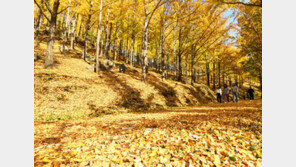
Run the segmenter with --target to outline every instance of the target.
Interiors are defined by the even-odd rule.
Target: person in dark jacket
[[[248,96],[250,100],[254,100],[254,89],[252,89],[251,85],[247,92],[248,94]]]
[[[218,88],[216,90],[217,99],[218,103],[222,103],[222,91],[221,87],[218,86]]]
[[[223,96],[224,103],[229,102],[229,89],[226,83],[225,85],[224,83]]]

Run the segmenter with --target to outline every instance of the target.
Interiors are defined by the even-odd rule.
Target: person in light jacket
[[[233,102],[238,102],[238,96],[239,90],[237,84],[233,84],[232,89],[231,88],[233,97]]]

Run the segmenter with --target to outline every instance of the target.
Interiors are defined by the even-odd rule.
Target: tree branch
[[[157,4],[153,10],[147,14],[149,16],[150,15],[149,19],[148,17],[148,27],[150,22],[150,21],[153,15],[157,8],[161,6],[166,3],[167,2],[165,2],[160,5],[160,4],[162,1],[163,0],[159,0]]]
[[[38,7],[43,15],[44,15],[48,22],[50,22],[50,20],[43,11],[39,4],[35,1],[37,0],[34,0],[35,3]]]
[[[68,8],[72,6],[68,6],[56,14],[59,14],[63,12]]]
[[[51,5],[48,5],[47,1],[45,1],[45,5],[49,12],[52,14],[52,10],[50,6]]]
[[[257,4],[253,3],[255,4],[251,3],[239,2],[226,2],[223,0],[222,1],[222,3],[227,4],[235,4],[249,6],[258,7],[262,8],[262,0],[260,4]]]

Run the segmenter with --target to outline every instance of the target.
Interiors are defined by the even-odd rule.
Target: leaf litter
[[[176,107],[172,110],[166,110],[157,112],[137,113],[126,113],[114,115],[106,115],[101,117],[90,119],[66,121],[61,120],[57,121],[47,122],[35,121],[34,140],[35,148],[35,166],[261,166],[262,158],[262,116],[261,101],[257,100],[252,102],[246,101],[241,101],[237,104],[213,104],[202,106],[196,110],[190,110],[190,107],[185,108],[178,112]],[[235,110],[235,107],[245,107],[245,110]],[[225,110],[228,106],[232,110]]]

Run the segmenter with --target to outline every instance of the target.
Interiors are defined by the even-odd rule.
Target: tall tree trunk
[[[92,13],[93,2],[91,0],[90,2],[90,8],[88,16],[88,19],[86,25],[85,37],[84,44],[84,50],[83,57],[84,61],[87,55],[87,46],[88,36],[88,32],[90,28],[90,24]]]
[[[135,9],[136,5],[133,10],[134,14],[133,15],[132,33],[132,38],[131,45],[130,60],[130,65],[133,66],[133,61],[134,51],[135,37]],[[136,0],[135,1],[135,6],[136,4]]]
[[[188,58],[186,54],[185,59],[186,59],[185,64],[185,82],[187,85],[188,81]]]
[[[157,56],[157,72],[160,73],[161,73],[161,52],[162,54],[161,50],[162,52],[161,43],[161,37],[160,39],[159,46],[159,50]]]
[[[155,42],[155,68],[156,72],[158,72],[159,60],[160,55],[159,54],[158,48],[158,44],[159,43]]]
[[[65,55],[65,44],[66,40],[65,42],[66,38],[66,27],[68,26],[65,26],[65,21],[66,23],[65,16],[65,12],[63,15],[63,49],[62,54]]]
[[[221,77],[220,79],[221,71],[221,65],[219,60],[218,65],[218,77],[219,87],[221,87]]]
[[[200,69],[199,64],[197,64],[198,68],[197,81],[198,83],[200,79],[200,75],[201,67]]]
[[[209,68],[209,64],[210,63],[206,62],[206,76],[207,84],[210,88],[210,75]]]
[[[169,68],[169,56],[167,53],[166,58],[166,65],[165,76],[167,80]]]
[[[118,27],[117,30],[114,32],[116,33],[115,36],[115,40],[114,44],[115,48],[114,55],[114,61],[118,60],[117,59],[118,45]]]
[[[225,81],[225,69],[223,65],[222,78],[222,84],[224,87]]]
[[[52,68],[53,66],[53,48],[54,44],[55,30],[57,18],[59,5],[60,5],[60,0],[55,0],[53,6],[53,10],[52,10],[50,22],[49,35],[47,46],[47,49],[45,62],[44,67],[47,68]]]
[[[143,37],[143,41],[142,58],[142,79],[145,83],[146,79],[146,70],[148,63],[147,55],[148,45],[148,18],[147,3],[145,3],[145,18],[144,22]]]
[[[108,27],[109,21],[109,9],[107,9],[107,13],[106,24],[106,32],[105,36],[106,34],[105,39],[106,39],[105,48],[105,56],[108,60],[109,59],[108,48],[109,43],[108,38],[108,31],[109,25]]]
[[[39,38],[40,29],[42,21],[42,15],[41,10],[40,8],[37,15],[37,19],[35,27],[36,31],[35,32],[35,41],[37,46],[39,45],[39,41],[38,36]],[[41,9],[44,5],[45,0],[41,0]]]
[[[120,52],[119,56],[119,60],[123,60],[122,57],[122,49],[123,39],[120,39],[119,50],[119,54]]]
[[[105,50],[104,46],[105,48],[106,38],[102,39],[100,53],[101,58],[103,55],[103,51]],[[105,36],[103,35],[105,31],[106,32],[104,25],[102,29],[103,31],[102,32],[102,36]],[[105,58],[105,55],[104,56]]]
[[[195,55],[194,50],[194,46],[192,46],[191,61],[191,78],[192,76],[191,84],[195,83],[196,81],[195,74],[194,63]]]
[[[177,78],[177,63],[176,48],[176,43],[175,30],[174,31],[174,45],[173,49],[174,63],[174,77]]]
[[[82,17],[81,16],[81,20],[80,23],[81,21],[80,25],[77,38],[76,43],[76,47],[80,39],[81,31],[82,27],[83,23],[82,25],[83,21]]]
[[[109,35],[108,40],[107,54],[107,57],[110,61],[110,55],[111,41],[112,29],[112,25],[114,24],[110,23]]]
[[[67,41],[69,41],[69,38],[71,25],[70,12],[71,0],[69,0],[68,5],[69,7],[68,8],[66,20],[66,27],[68,28],[68,32],[66,33],[67,35]]]
[[[165,70],[166,72],[165,65],[165,56],[164,49],[165,51],[164,44],[165,46],[164,41],[165,43],[164,37],[165,39],[164,34],[165,33],[164,30],[165,32],[164,25],[165,21],[164,18],[164,14],[165,10],[163,10],[163,12],[161,16],[161,19],[160,26],[161,24],[160,28],[161,26],[160,33],[160,46],[161,62],[161,67],[162,77],[163,75],[162,79],[164,79],[165,75]]]
[[[74,44],[75,40],[75,36],[76,28],[78,20],[78,14],[77,12],[76,17],[73,21],[72,19],[72,24],[73,26],[71,32],[71,49],[75,49]]]
[[[181,47],[182,45],[181,42],[182,44],[181,39],[182,41],[181,36],[182,38],[181,33],[181,29],[182,31],[180,24],[179,26],[179,40],[178,55],[178,71],[179,69],[178,81],[182,81],[182,58]]]
[[[260,84],[259,90],[260,89],[261,92],[262,90],[262,71],[261,69],[258,76]],[[262,95],[261,93],[261,97],[262,99]]]
[[[99,46],[101,38],[101,22],[102,10],[102,6],[103,2],[104,1],[100,0],[100,10],[98,24],[97,40],[96,47],[96,73],[99,74],[99,56],[100,48]]]
[[[216,87],[216,75],[215,62],[213,62],[213,89],[217,88]]]
[[[126,63],[127,65],[129,60],[128,57],[128,43],[129,41],[127,36],[125,46],[124,56],[125,56]]]
[[[130,58],[130,65],[133,66],[133,60],[134,48],[134,44],[135,40],[134,42],[134,37],[132,37],[131,45]]]

